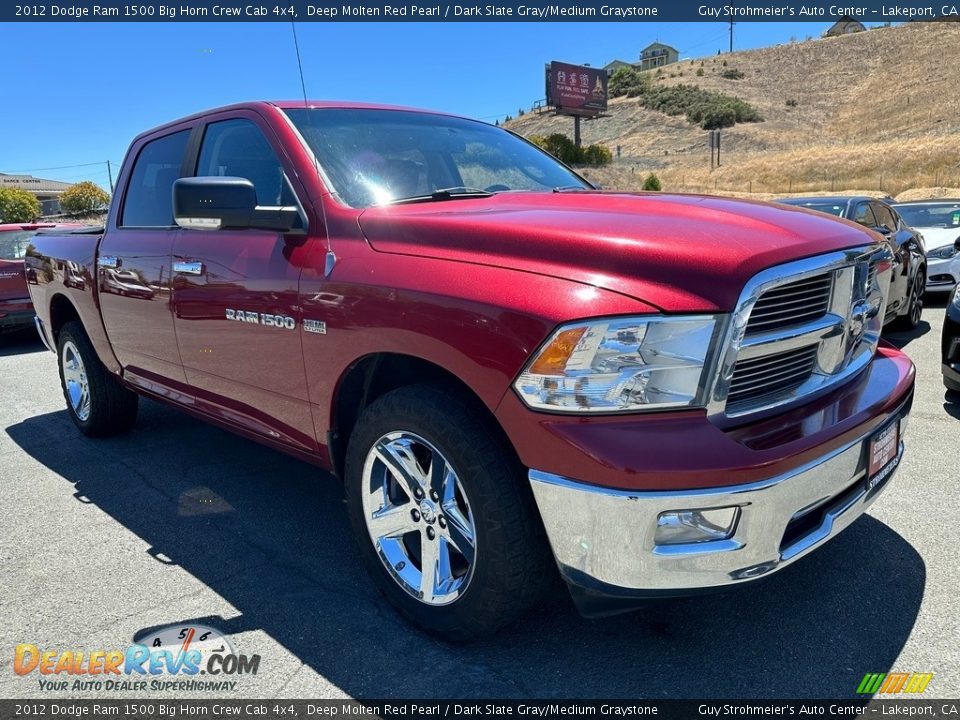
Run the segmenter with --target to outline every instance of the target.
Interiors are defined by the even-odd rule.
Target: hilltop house
[[[648,70],[661,67],[665,65],[677,62],[679,58],[679,51],[671,46],[658,42],[654,42],[641,51],[639,61],[633,63],[620,60],[614,60],[604,66],[609,76],[622,67],[630,67],[640,70]]]
[[[34,195],[40,201],[43,215],[55,214],[60,212],[59,197],[72,184],[58,181],[41,179],[28,175],[19,175],[0,173],[0,188],[15,188],[24,190]]]
[[[865,25],[849,16],[846,15],[842,17],[824,33],[824,37],[835,37],[847,34],[864,31],[866,30]]]
[[[638,66],[640,70],[647,70],[659,67],[679,61],[679,51],[673,47],[658,42],[654,42],[642,50]]]

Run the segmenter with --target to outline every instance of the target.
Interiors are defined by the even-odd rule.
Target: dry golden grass
[[[837,38],[819,39],[677,63],[652,76],[658,84],[688,83],[738,96],[757,107],[766,120],[762,123],[738,125],[723,131],[722,166],[711,171],[706,132],[680,117],[669,117],[643,108],[633,99],[612,100],[609,117],[583,123],[583,140],[621,148],[621,157],[611,167],[588,172],[592,178],[609,188],[638,189],[649,172],[656,172],[667,191],[781,195],[807,191],[850,192],[857,190],[877,195],[896,195],[912,188],[960,187],[960,94],[956,89],[960,60],[960,23],[914,23]],[[571,132],[572,119],[528,114],[508,125],[521,133]],[[744,71],[743,80],[728,80],[719,76],[725,68]]]

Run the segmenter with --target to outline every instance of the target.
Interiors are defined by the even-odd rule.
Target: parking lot
[[[905,458],[896,478],[869,513],[829,545],[766,581],[725,593],[659,604],[641,612],[592,621],[580,619],[561,587],[549,604],[501,634],[470,646],[450,646],[415,632],[382,601],[358,564],[338,483],[315,468],[148,401],[142,402],[139,421],[130,435],[99,442],[83,438],[72,425],[62,404],[55,359],[30,334],[0,339],[0,567],[0,696],[57,698],[39,689],[37,673],[21,678],[10,669],[14,645],[27,642],[57,650],[123,649],[143,628],[196,620],[228,633],[240,652],[261,654],[259,674],[239,678],[235,696],[268,698],[575,697],[681,698],[686,697],[852,697],[865,672],[934,672],[927,696],[960,696],[960,565],[957,560],[960,543],[960,400],[945,394],[940,378],[939,344],[943,302],[926,307],[920,329],[909,335],[890,335],[917,363],[918,381]]]

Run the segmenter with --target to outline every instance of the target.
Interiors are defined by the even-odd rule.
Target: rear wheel
[[[349,444],[345,475],[348,509],[363,561],[382,593],[407,619],[450,642],[468,641],[493,632],[517,618],[539,600],[550,577],[551,557],[523,470],[494,427],[461,392],[442,385],[425,384],[392,391],[371,404],[360,417]]]
[[[64,396],[71,419],[84,434],[94,437],[108,436],[122,433],[130,429],[136,418],[138,406],[138,396],[121,385],[118,379],[108,372],[99,359],[80,322],[74,321],[64,325],[59,334],[57,344],[61,382]]]
[[[921,319],[922,313],[926,279],[925,271],[922,267],[917,273],[911,286],[907,311],[904,315],[898,318],[898,324],[900,328],[908,330],[915,329],[919,324]]]

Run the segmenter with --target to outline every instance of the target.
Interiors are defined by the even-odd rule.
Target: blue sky
[[[89,179],[107,187],[107,166],[65,167],[111,160],[118,166],[130,140],[141,131],[192,112],[241,100],[301,97],[290,23],[66,23],[8,24],[3,30],[5,54],[18,70],[6,78],[7,109],[0,116],[0,172],[29,172],[41,177],[72,182]],[[297,23],[308,94],[311,98],[361,100],[433,108],[493,121],[543,97],[543,63],[552,60],[602,65],[614,58],[635,59],[642,47],[657,39],[679,48],[683,57],[711,56],[728,45],[726,22],[685,23],[331,23]],[[819,35],[829,23],[739,23],[735,29],[735,49],[745,49]]]

